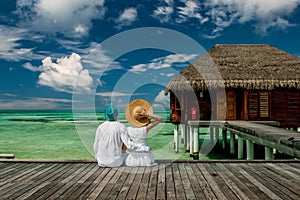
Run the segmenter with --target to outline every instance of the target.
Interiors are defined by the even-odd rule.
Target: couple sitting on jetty
[[[162,117],[153,114],[151,103],[141,99],[137,99],[129,103],[126,109],[126,119],[131,126],[127,128],[124,124],[120,123],[117,119],[118,115],[118,108],[114,105],[109,105],[106,109],[105,116],[107,121],[99,125],[97,129],[94,144],[94,152],[99,166],[104,167],[118,167],[124,164],[128,166],[151,166],[156,165],[154,158],[149,146],[147,146],[146,139],[148,131],[162,121]],[[131,150],[129,154],[122,149],[122,145]],[[151,122],[152,119],[156,120]]]

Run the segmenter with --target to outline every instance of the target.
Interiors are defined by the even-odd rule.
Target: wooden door
[[[218,90],[217,93],[217,110],[216,117],[217,115],[217,120],[225,120],[226,116],[226,93],[224,91]]]
[[[226,119],[229,120],[236,120],[236,94],[234,90],[228,90],[226,93]]]

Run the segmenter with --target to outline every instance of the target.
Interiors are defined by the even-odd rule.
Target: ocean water
[[[76,111],[78,112],[66,111],[0,111],[0,153],[14,153],[16,159],[94,159],[92,148],[96,130],[99,124],[105,120],[103,111],[92,112]],[[162,116],[164,121],[157,126],[148,133],[147,142],[151,149],[156,159],[169,159],[173,160],[180,159],[188,160],[192,159],[181,144],[178,154],[174,152],[174,138],[173,133],[174,125],[169,122],[169,112],[163,111],[161,112],[155,112],[155,114]],[[126,122],[125,117],[122,111],[117,118],[127,126],[129,126]],[[210,159],[211,155],[200,155],[200,159]],[[218,158],[214,154],[212,158]]]

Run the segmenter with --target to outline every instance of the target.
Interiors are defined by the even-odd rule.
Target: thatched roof
[[[300,89],[300,58],[299,58],[272,46],[264,44],[217,44],[203,56],[187,67],[171,80],[167,86],[166,93],[170,90],[191,90],[189,89],[206,90],[212,88],[236,88],[268,90],[276,88],[293,88]]]

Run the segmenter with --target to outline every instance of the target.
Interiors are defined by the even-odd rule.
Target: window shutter
[[[263,118],[269,117],[269,99],[268,92],[260,92],[260,117]]]
[[[258,116],[258,93],[256,92],[249,92],[248,96],[249,102],[248,106],[249,108],[249,120],[257,120]]]

